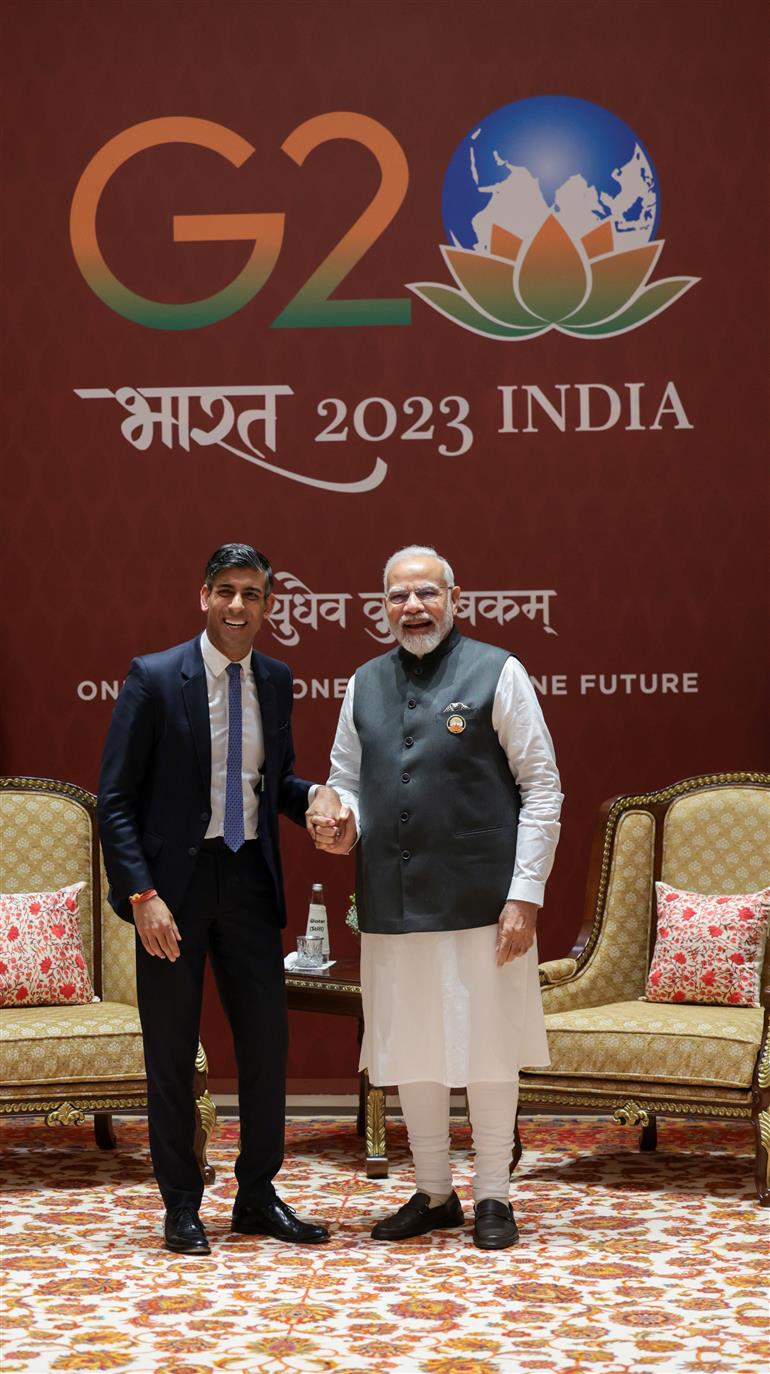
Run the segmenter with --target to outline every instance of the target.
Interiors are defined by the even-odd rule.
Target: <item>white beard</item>
[[[398,637],[401,644],[417,657],[421,657],[433,651],[440,644],[442,636],[437,627],[422,634],[417,635],[413,634],[407,635],[402,632]]]
[[[420,634],[409,634],[400,624],[394,632],[397,641],[410,652],[419,658],[434,651],[450,631],[453,624],[453,608],[449,603],[441,620],[435,621],[433,627]]]

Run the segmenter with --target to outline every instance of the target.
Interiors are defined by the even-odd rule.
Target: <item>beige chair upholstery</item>
[[[762,982],[763,1008],[748,1008],[642,1002],[655,934],[655,880],[686,890],[722,894],[758,891],[770,885],[770,774],[723,774],[689,779],[648,795],[616,797],[601,808],[589,874],[584,927],[571,957],[541,964],[541,981],[551,1061],[550,1069],[522,1072],[520,1104],[536,1111],[609,1113],[620,1123],[642,1126],[642,1149],[655,1149],[657,1116],[752,1119],[756,1136],[756,1180],[760,1202],[770,1206],[770,941],[766,949]]]
[[[99,1002],[81,1006],[0,1008],[0,1115],[43,1114],[48,1125],[80,1124],[93,1113],[97,1143],[104,1149],[115,1145],[111,1116],[114,1111],[146,1107],[147,1091],[135,981],[134,930],[113,913],[106,899],[107,885],[96,829],[94,795],[68,783],[38,778],[5,777],[0,779],[0,892],[48,891],[83,880],[87,884],[80,895],[81,934],[92,983]],[[205,1159],[206,1142],[215,1122],[214,1105],[206,1090],[206,1058],[200,1047],[194,1071],[199,1125],[197,1150],[206,1181],[214,1176]]]

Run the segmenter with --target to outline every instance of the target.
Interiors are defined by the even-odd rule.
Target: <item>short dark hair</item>
[[[265,595],[269,595],[272,589],[273,573],[270,563],[266,556],[254,547],[243,543],[229,543],[221,546],[210,556],[205,569],[205,584],[210,590],[217,575],[225,569],[233,567],[250,567],[265,574]]]

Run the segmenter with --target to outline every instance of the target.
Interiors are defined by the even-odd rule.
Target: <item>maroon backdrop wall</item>
[[[407,540],[435,543],[453,562],[463,589],[508,595],[466,598],[466,629],[517,652],[537,680],[558,753],[566,796],[563,836],[542,919],[541,949],[548,957],[567,951],[578,927],[591,831],[598,803],[616,791],[645,790],[700,771],[760,768],[767,760],[765,380],[767,363],[762,26],[760,0],[524,0],[254,3],[13,0],[5,6],[8,338],[4,375],[10,523],[5,538],[4,771],[59,776],[93,789],[114,691],[132,657],[195,633],[202,563],[220,541],[245,538],[267,549],[279,574],[280,614],[259,645],[289,662],[298,681],[295,732],[300,772],[323,778],[343,683],[356,664],[382,649],[372,605],[386,555]],[[493,110],[535,96],[571,96],[603,107],[634,130],[656,169],[661,252],[651,279],[698,279],[665,309],[629,331],[579,338],[557,329],[510,340],[461,327],[406,287],[408,283],[454,283],[443,257],[442,186],[453,151]],[[170,311],[148,305],[143,323],[114,309],[122,286],[151,301],[177,305],[226,290],[252,251],[228,226],[222,242],[174,242],[173,215],[285,215],[280,253],[260,292],[219,320],[169,329]],[[117,160],[96,212],[96,242],[119,286],[92,290],[82,174],[102,147],[140,123],[172,117],[210,121],[254,148],[238,168],[222,153],[177,140]],[[293,328],[273,323],[378,193],[381,143],[390,220],[359,258],[344,244],[336,298],[371,299],[370,323],[346,326],[299,303]],[[352,944],[342,922],[353,862],[317,858],[298,829],[284,835],[293,934],[302,929],[312,880],[325,882],[337,954]],[[353,1026],[294,1017],[292,1079],[347,1079],[356,1067]],[[215,1079],[234,1072],[220,1012],[209,998],[204,1029]],[[516,278],[524,295],[566,273],[561,244]],[[238,428],[237,416],[268,404],[233,388],[277,387],[275,447],[259,414]],[[341,111],[376,122],[311,125],[305,159],[281,147],[298,126]],[[339,410],[328,399],[345,405],[346,438],[318,441]],[[260,220],[263,271],[280,222]],[[403,432],[429,410],[432,436],[408,441]],[[466,401],[472,441],[453,422],[463,410]],[[313,483],[367,485],[367,490],[330,490]],[[503,309],[515,304],[509,271]],[[73,242],[68,224],[78,183]]]

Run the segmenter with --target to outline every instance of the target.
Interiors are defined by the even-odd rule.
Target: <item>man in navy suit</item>
[[[241,1147],[235,1170],[239,1186],[232,1217],[233,1231],[310,1244],[328,1239],[326,1228],[301,1221],[276,1193],[272,1181],[283,1163],[287,1016],[280,930],[286,919],[278,833],[279,812],[304,825],[311,784],[295,775],[291,727],[292,679],[288,666],[251,649],[272,604],[272,570],[266,557],[248,544],[227,544],[210,558],[199,597],[207,626],[202,636],[159,653],[134,659],[115,708],[104,749],[98,797],[99,826],[114,910],[136,926],[137,989],[147,1072],[150,1145],[154,1169],[166,1209],[165,1248],[184,1254],[209,1254],[209,1244],[198,1214],[203,1182],[194,1153],[195,1115],[193,1072],[199,1030],[205,961],[208,954],[233,1035],[238,1070]],[[340,801],[331,789],[318,788],[320,802],[334,816]]]

